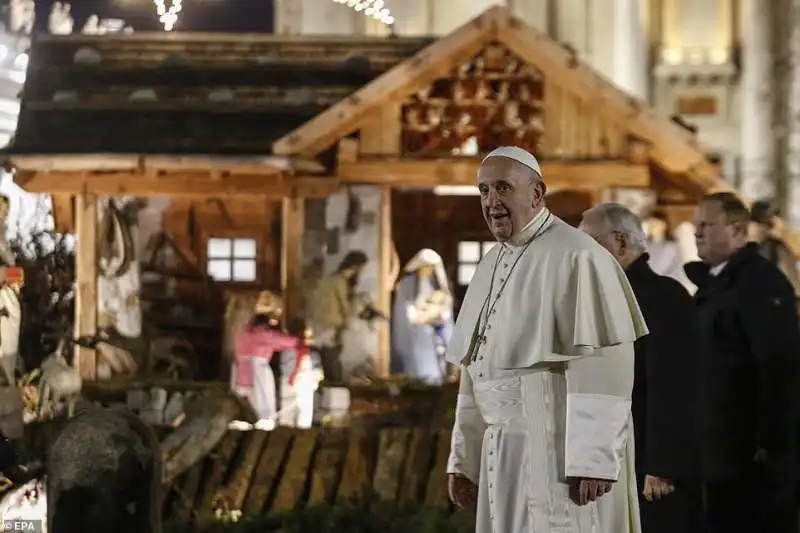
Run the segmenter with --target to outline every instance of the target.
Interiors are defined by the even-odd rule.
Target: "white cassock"
[[[590,237],[543,210],[506,244],[495,246],[480,263],[467,291],[447,353],[449,363],[463,363],[448,472],[464,474],[479,486],[476,533],[640,533],[634,464],[632,419],[630,411],[634,369],[633,341],[649,332],[627,280],[616,260]],[[602,478],[614,481],[613,490],[597,501],[581,508],[570,499],[567,478]]]

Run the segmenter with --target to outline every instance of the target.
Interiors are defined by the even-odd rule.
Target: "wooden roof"
[[[666,174],[682,181],[692,189],[703,191],[729,188],[717,176],[716,171],[690,132],[619,89],[578,58],[575,53],[513,16],[507,8],[496,5],[447,36],[443,37],[387,71],[348,97],[276,141],[273,150],[277,154],[317,155],[331,146],[339,139],[356,131],[369,116],[387,104],[402,101],[410,95],[424,90],[440,79],[448,76],[489,46],[500,45],[542,74],[548,89],[553,88],[565,96],[578,111],[576,123],[586,122],[592,117],[628,140],[633,139],[648,144],[650,161],[662,168]],[[550,111],[545,103],[545,115]]]
[[[269,155],[274,141],[427,45],[428,39],[302,38],[247,35],[159,33],[100,35],[38,36],[32,44],[17,133],[7,152],[18,155],[75,154],[134,154]]]

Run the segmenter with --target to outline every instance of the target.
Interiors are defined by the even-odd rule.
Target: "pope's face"
[[[530,222],[543,199],[546,191],[544,184],[528,167],[514,160],[503,157],[491,157],[481,164],[478,173],[478,185],[484,217],[491,232],[498,241],[504,242]]]
[[[704,262],[713,266],[724,262],[747,242],[747,223],[730,223],[719,201],[710,200],[699,203],[695,213],[695,235],[698,255]]]

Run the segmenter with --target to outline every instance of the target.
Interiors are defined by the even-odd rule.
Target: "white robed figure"
[[[396,292],[391,321],[392,371],[405,374],[411,377],[418,378],[432,384],[442,384],[445,375],[444,352],[452,332],[453,320],[452,297],[442,259],[433,249],[422,249],[405,265],[403,278],[399,281]]]
[[[640,533],[634,464],[631,407],[634,366],[633,342],[648,331],[626,276],[611,255],[587,235],[552,215],[544,205],[545,188],[538,162],[530,153],[515,147],[504,147],[489,153],[479,168],[478,183],[486,222],[499,243],[482,259],[470,284],[447,351],[447,361],[463,365],[448,469],[450,496],[459,507],[477,507],[476,533]]]
[[[9,384],[16,384],[16,370],[21,364],[19,356],[19,346],[22,317],[22,307],[20,293],[22,287],[18,284],[9,284],[4,278],[0,284],[0,365]],[[0,194],[0,266],[14,267],[16,263],[16,259],[5,236],[10,205],[9,197]]]

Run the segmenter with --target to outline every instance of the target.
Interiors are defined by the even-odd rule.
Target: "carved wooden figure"
[[[8,197],[0,194],[0,266],[4,267],[0,279],[0,363],[4,375],[0,376],[0,380],[5,379],[7,383],[13,385],[16,381],[16,372],[19,356],[19,346],[22,312],[20,293],[23,282],[23,278],[21,270],[6,272],[5,268],[14,267],[17,262],[6,238],[7,220],[10,205]],[[20,279],[11,279],[11,274]]]
[[[100,231],[100,248],[98,290],[98,324],[100,328],[112,328],[123,337],[136,338],[142,334],[140,295],[141,284],[140,279],[139,264],[136,257],[133,226],[137,223],[138,213],[144,204],[138,200],[130,200],[119,205],[113,198],[109,198],[104,210]],[[121,350],[110,344],[103,344],[101,352],[101,359],[98,364],[98,378],[107,378],[113,373],[131,373],[136,371],[136,367],[120,363],[125,356]]]
[[[426,89],[418,92],[405,102],[403,117],[403,152],[408,155],[443,157],[465,153],[473,154],[474,150],[464,151],[465,144],[477,145],[479,152],[486,152],[502,144],[522,144],[529,148],[538,147],[543,131],[543,110],[544,82],[542,74],[538,70],[522,66],[522,62],[503,46],[495,44],[489,46],[470,60],[458,66],[447,76],[436,80]],[[534,120],[530,115],[538,115]]]
[[[47,358],[41,365],[41,376],[38,391],[38,407],[37,418],[41,420],[46,412],[50,416],[55,415],[61,402],[67,402],[67,416],[70,417],[74,415],[76,404],[82,390],[82,382],[79,372],[68,364],[63,354],[65,345],[63,339],[56,351]]]

